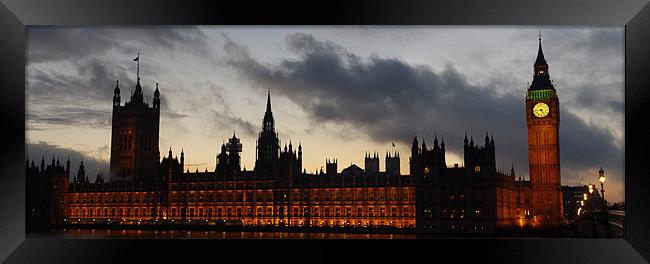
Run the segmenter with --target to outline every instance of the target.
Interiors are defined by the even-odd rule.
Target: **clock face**
[[[533,114],[537,117],[541,118],[547,116],[549,113],[549,106],[546,104],[542,102],[538,103],[533,107]]]

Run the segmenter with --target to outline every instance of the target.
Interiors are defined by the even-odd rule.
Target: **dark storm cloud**
[[[98,173],[103,174],[103,178],[106,182],[109,178],[105,175],[108,175],[109,165],[107,161],[97,159],[90,153],[86,153],[52,144],[45,142],[40,142],[36,143],[26,143],[26,159],[31,163],[33,159],[35,166],[40,166],[42,160],[44,157],[46,165],[51,164],[52,158],[58,159],[65,166],[66,161],[69,157],[71,165],[70,179],[72,180],[77,174],[81,160],[83,160],[86,174],[90,181],[94,182]],[[108,152],[110,148],[106,145],[97,149],[96,152]]]
[[[87,126],[95,128],[108,127],[110,124],[112,100],[117,80],[119,80],[121,100],[122,105],[130,99],[130,94],[136,88],[131,76],[127,76],[128,70],[120,66],[109,65],[95,58],[76,61],[73,67],[73,73],[64,74],[56,71],[45,71],[38,69],[33,69],[27,73],[27,102],[28,106],[27,121],[33,123],[61,125]],[[174,112],[168,107],[166,95],[162,92],[161,99],[161,114],[164,118],[175,119],[187,117],[186,115]],[[145,100],[151,104],[155,85],[142,84]]]
[[[210,58],[209,46],[205,34],[196,27],[154,27],[120,28],[96,27],[89,28],[69,27],[59,27],[55,29],[50,27],[30,27],[27,32],[28,62],[42,62],[56,60],[68,61],[93,57],[113,50],[120,53],[136,55],[140,50],[146,51],[151,48],[162,49],[169,52],[179,51],[196,53],[197,58]]]
[[[589,85],[589,87],[581,87],[580,92],[575,95],[575,99],[571,102],[579,107],[596,110],[602,112],[608,110],[618,114],[624,114],[624,103],[621,98],[619,98],[612,96],[613,92],[620,93],[622,92],[617,90],[621,88],[621,84],[606,84],[602,85]]]
[[[122,105],[129,100],[131,92],[135,89],[134,73],[127,63],[115,64],[111,54],[131,54],[134,58],[141,48],[146,48],[143,57],[149,52],[159,51],[168,52],[187,52],[201,59],[211,59],[207,38],[198,28],[192,27],[89,28],[67,27],[60,28],[40,27],[29,27],[27,34],[28,43],[27,54],[28,64],[27,83],[28,113],[27,118],[29,122],[39,124],[42,129],[46,124],[65,125],[77,125],[95,127],[107,127],[110,123],[111,103],[116,80],[120,81]],[[161,91],[161,114],[163,118],[174,119],[184,118],[188,115],[172,111],[168,106],[164,91]],[[143,79],[141,83],[144,91],[145,100],[151,104],[155,83]],[[160,72],[159,66],[148,65],[142,71],[154,80],[156,75],[148,72]],[[74,105],[78,107],[71,112],[64,105]],[[125,62],[131,61],[130,56]]]
[[[248,80],[261,90],[270,87],[273,94],[285,96],[301,107],[318,123],[342,123],[355,126],[375,141],[385,143],[393,141],[410,144],[414,135],[424,136],[430,146],[433,135],[444,136],[448,150],[462,155],[462,140],[464,130],[473,135],[475,142],[482,144],[487,130],[495,136],[499,166],[509,166],[511,161],[527,169],[527,137],[523,97],[510,94],[497,94],[494,87],[481,87],[470,84],[464,75],[454,69],[453,65],[448,65],[443,71],[435,72],[428,66],[412,65],[398,59],[375,56],[361,58],[333,42],[318,40],[307,34],[291,34],[286,37],[287,48],[297,57],[284,59],[276,65],[263,64],[252,57],[247,48],[227,39],[224,49],[229,56],[229,64],[240,72],[243,80]],[[561,118],[561,143],[563,168],[582,169],[598,164],[613,164],[619,167],[623,159],[612,158],[611,153],[623,153],[613,145],[613,136],[603,129],[587,125],[584,121],[562,108]]]
[[[110,101],[113,95],[113,91],[116,85],[117,80],[121,81],[120,85],[123,98],[128,96],[128,91],[136,85],[127,74],[128,70],[118,65],[106,65],[105,62],[95,58],[90,58],[83,60],[77,61],[70,72],[63,73],[59,71],[49,70],[43,70],[35,67],[29,70],[27,74],[27,94],[35,103],[62,102],[94,103]]]

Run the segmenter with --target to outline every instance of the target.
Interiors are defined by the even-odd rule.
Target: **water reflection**
[[[416,236],[411,234],[367,234],[345,233],[305,233],[283,232],[254,232],[220,231],[162,230],[125,230],[85,229],[58,229],[44,234],[38,234],[39,237],[58,238],[119,238],[125,238],[129,239],[138,238],[178,238],[201,239],[221,238],[222,239],[405,239],[416,238]]]

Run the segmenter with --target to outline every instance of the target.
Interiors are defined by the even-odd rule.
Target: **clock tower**
[[[559,100],[555,89],[549,77],[548,65],[543,55],[540,32],[538,53],[534,66],[533,82],[527,90],[526,101],[526,115],[528,131],[528,147],[529,169],[532,191],[532,209],[534,218],[537,223],[546,226],[557,226],[561,224],[562,216],[562,201],[559,146]]]

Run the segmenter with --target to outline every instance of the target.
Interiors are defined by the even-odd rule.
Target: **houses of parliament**
[[[498,145],[487,133],[483,139],[465,136],[463,144],[464,166],[446,164],[444,139],[435,136],[431,146],[422,139],[413,138],[409,160],[410,175],[400,174],[400,153],[394,152],[385,154],[385,168],[381,171],[377,152],[367,153],[363,169],[354,164],[339,171],[337,159],[326,160],[325,169],[308,174],[302,164],[303,145],[292,142],[282,144],[275,129],[270,90],[261,128],[255,148],[256,156],[254,170],[242,170],[240,153],[245,149],[235,134],[217,149],[215,171],[191,172],[185,169],[185,152],[175,153],[170,149],[161,155],[159,148],[159,135],[161,94],[156,83],[152,106],[144,101],[138,68],[136,87],[129,100],[122,105],[119,83],[114,87],[109,179],[98,176],[94,182],[89,181],[82,162],[74,174],[69,161],[27,161],[25,165],[27,181],[27,225],[31,226],[106,223],[137,225],[157,223],[213,225],[231,223],[246,226],[361,227],[391,226],[397,228],[409,228],[430,232],[490,232],[500,228],[519,227],[558,226],[562,220],[559,155],[559,104],[542,50],[540,37],[538,54],[534,66],[534,78],[525,98],[525,110],[527,114],[530,180],[523,180],[512,167],[508,173],[496,167],[496,150]]]

